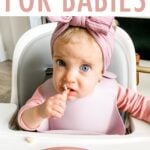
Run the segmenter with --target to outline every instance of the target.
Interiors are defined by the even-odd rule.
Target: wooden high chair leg
[[[141,66],[139,65],[140,61],[140,56],[137,52],[136,55],[136,74],[137,82],[136,82],[138,86],[139,82],[139,75],[140,71],[142,73],[149,73],[150,75],[150,67]]]
[[[140,60],[140,56],[137,52],[136,54],[136,66],[139,66]],[[139,72],[140,71],[136,70],[136,83],[138,86],[139,82]]]

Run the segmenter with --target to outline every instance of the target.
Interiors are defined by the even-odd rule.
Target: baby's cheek
[[[62,76],[58,75],[54,75],[53,78],[53,83],[54,87],[57,92],[61,92],[62,90],[63,80]]]
[[[56,76],[53,75],[53,85],[56,91],[58,91],[59,83],[59,81]]]
[[[96,83],[91,81],[93,80],[90,80],[86,82],[82,88],[85,94],[86,95],[92,92],[96,85],[94,84]]]

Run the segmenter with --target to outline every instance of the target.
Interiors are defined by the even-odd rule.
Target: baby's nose
[[[68,83],[75,83],[77,78],[77,72],[74,70],[68,70],[65,75],[64,78],[65,82]]]

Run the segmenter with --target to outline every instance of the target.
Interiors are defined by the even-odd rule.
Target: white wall
[[[2,37],[2,39],[3,45],[5,50],[6,58],[11,60],[13,55],[14,48],[16,43],[22,34],[30,28],[30,24],[29,17],[0,17],[0,33]]]

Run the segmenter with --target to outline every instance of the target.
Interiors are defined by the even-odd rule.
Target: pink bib
[[[61,118],[49,119],[49,130],[67,130],[80,131],[84,133],[91,134],[125,134],[125,127],[122,120],[119,112],[117,106],[116,102],[118,90],[118,85],[115,79],[103,78],[101,82],[96,85],[94,92],[86,97],[76,100],[71,101],[67,101],[67,105],[65,113],[63,117]],[[50,78],[51,85],[49,82],[49,86],[52,86],[52,82]],[[52,95],[56,92],[54,91],[50,91],[50,93],[54,93]],[[48,87],[52,90],[55,89],[52,87]]]

